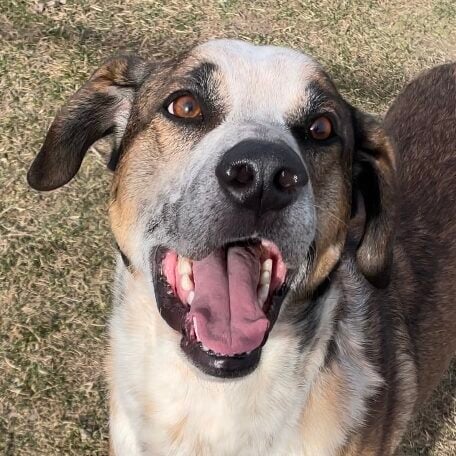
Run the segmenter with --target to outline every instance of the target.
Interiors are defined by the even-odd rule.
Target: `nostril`
[[[298,178],[297,174],[294,173],[289,170],[283,169],[276,175],[276,182],[281,189],[286,190],[292,190],[298,183]]]
[[[283,191],[288,192],[293,192],[298,187],[304,186],[307,182],[307,176],[302,173],[298,173],[290,169],[284,168],[277,173],[275,177],[275,182],[278,188]]]
[[[230,183],[239,186],[247,186],[253,182],[254,178],[254,170],[250,165],[241,163],[241,164],[234,165],[229,168],[226,173],[228,179]]]

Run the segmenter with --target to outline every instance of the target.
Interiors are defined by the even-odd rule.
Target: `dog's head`
[[[144,271],[151,279],[160,313],[173,329],[182,332],[181,347],[198,367],[215,376],[233,376],[246,374],[257,365],[261,350],[287,296],[311,292],[328,276],[338,262],[344,246],[352,210],[352,194],[361,193],[367,217],[356,257],[361,271],[375,286],[386,284],[391,256],[394,182],[394,155],[382,128],[371,118],[356,110],[343,100],[319,64],[302,53],[278,47],[259,47],[239,41],[218,40],[202,44],[175,61],[156,64],[131,56],[114,58],[101,67],[58,114],[28,175],[30,185],[39,190],[50,190],[62,186],[75,176],[89,147],[102,137],[113,133],[116,143],[108,165],[114,171],[110,217],[116,241],[134,268]]]

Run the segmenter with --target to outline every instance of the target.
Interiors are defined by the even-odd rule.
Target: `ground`
[[[453,0],[317,1],[207,1],[193,0],[147,1],[39,1],[1,0],[0,5],[0,190],[0,450],[6,455],[101,455],[107,453],[107,402],[103,371],[114,249],[107,222],[106,205],[110,177],[104,166],[103,158],[95,153],[89,154],[78,177],[65,188],[49,194],[40,194],[27,188],[25,177],[27,167],[39,148],[53,115],[58,107],[106,57],[121,50],[134,50],[150,58],[161,58],[175,55],[193,44],[207,38],[225,36],[295,47],[314,55],[324,64],[344,95],[357,106],[381,115],[404,84],[423,69],[456,58],[456,4]],[[400,455],[454,455],[456,446],[456,369],[456,365],[406,436]]]

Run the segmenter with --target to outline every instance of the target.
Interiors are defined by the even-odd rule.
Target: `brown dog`
[[[115,306],[112,320],[110,369],[112,453],[118,456],[155,455],[392,455],[411,417],[437,383],[456,349],[456,132],[456,65],[441,66],[420,77],[399,96],[386,118],[385,127],[345,102],[319,64],[304,54],[288,49],[256,46],[238,41],[223,40],[204,43],[175,61],[151,64],[137,57],[118,57],[101,67],[58,114],[27,177],[32,187],[47,191],[65,184],[76,174],[88,148],[100,138],[113,134],[115,146],[109,163],[114,172],[110,210],[112,229],[120,250],[115,287]]]

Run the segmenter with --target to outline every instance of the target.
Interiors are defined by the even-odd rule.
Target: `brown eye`
[[[193,119],[195,118],[202,117],[201,107],[199,103],[193,95],[189,94],[181,95],[168,105],[167,109],[169,113],[176,117],[181,118],[189,118]]]
[[[319,141],[325,140],[331,137],[333,132],[332,122],[325,116],[321,116],[313,121],[309,128],[309,133],[312,138]]]

